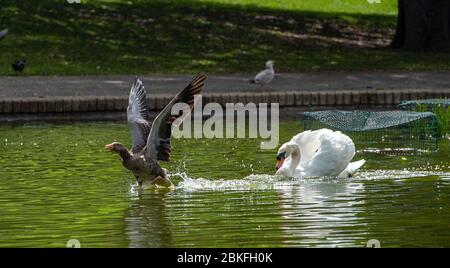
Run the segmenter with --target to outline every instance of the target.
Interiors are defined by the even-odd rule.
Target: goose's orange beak
[[[109,151],[113,151],[113,144],[109,144],[105,146],[105,149]]]

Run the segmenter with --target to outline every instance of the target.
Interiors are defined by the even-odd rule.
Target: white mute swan
[[[290,142],[283,144],[278,151],[276,168],[277,170],[276,174],[291,177],[318,177],[327,176],[350,177],[365,163],[365,159],[350,163],[355,154],[355,147],[353,141],[347,136],[338,131],[334,131],[327,129],[322,129],[313,131],[308,130],[298,134],[292,138]]]

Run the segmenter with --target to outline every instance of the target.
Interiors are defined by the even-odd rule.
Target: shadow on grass
[[[17,58],[27,58],[27,75],[137,74],[160,73],[191,73],[201,71],[211,73],[248,73],[261,69],[267,59],[275,60],[277,71],[290,72],[312,70],[418,69],[448,69],[449,55],[402,53],[385,49],[393,35],[394,17],[273,10],[254,6],[243,6],[191,1],[136,1],[132,4],[120,3],[99,3],[95,1],[81,4],[69,4],[62,0],[21,1],[5,0],[2,4],[0,15],[4,19],[2,27],[10,27],[10,35],[0,43],[0,75],[11,75],[10,62]]]

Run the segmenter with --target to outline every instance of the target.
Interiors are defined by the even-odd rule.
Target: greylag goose
[[[256,75],[254,79],[250,80],[250,83],[254,84],[258,84],[262,86],[262,85],[270,83],[274,78],[275,74],[273,66],[273,61],[267,61],[266,64],[266,69],[260,72]]]
[[[192,110],[194,99],[194,95],[201,94],[206,76],[202,75],[198,75],[182,90],[173,98],[170,102],[158,115],[154,120],[152,124],[150,123],[149,106],[147,101],[145,88],[141,80],[137,77],[132,87],[129,96],[129,102],[127,110],[127,120],[131,130],[132,144],[132,149],[128,150],[125,146],[117,142],[112,143],[105,146],[106,149],[119,154],[123,161],[123,166],[132,172],[140,186],[147,185],[153,185],[165,187],[173,186],[167,176],[167,171],[159,165],[158,161],[169,161],[171,154],[171,146],[170,142],[172,127],[172,123],[184,114],[174,115],[171,114],[172,107],[177,103],[181,102],[189,105]]]

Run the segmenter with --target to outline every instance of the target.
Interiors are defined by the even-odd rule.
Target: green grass
[[[344,13],[358,14],[397,15],[397,0],[382,0],[380,4],[370,4],[364,0],[193,0],[189,1],[177,0],[167,1],[168,2],[178,4],[185,2],[196,5],[201,4],[205,4],[209,5],[214,4],[239,6],[239,8],[244,9],[264,8],[276,10],[298,11],[302,12],[306,11],[313,12]],[[83,3],[126,3],[130,2],[134,3],[141,2],[145,3],[151,1],[143,1],[103,0],[84,0]]]
[[[38,1],[14,0],[3,0],[0,9],[0,28],[9,27],[10,33],[0,44],[0,75],[13,75],[10,64],[16,58],[27,58],[26,75],[148,74],[153,73],[251,73],[261,69],[268,58],[274,60],[277,72],[341,70],[450,70],[450,54],[401,52],[386,48],[394,32],[396,16],[396,0],[383,0],[381,4],[370,4],[362,0],[278,0],[227,0],[113,1],[85,0],[80,4],[69,4],[62,0],[42,0]]]

